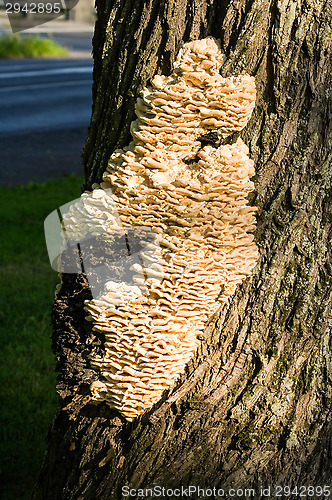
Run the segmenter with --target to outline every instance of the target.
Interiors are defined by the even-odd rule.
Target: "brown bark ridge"
[[[93,42],[95,59],[92,119],[83,155],[86,168],[86,188],[99,179],[114,148],[125,146],[130,139],[129,127],[134,115],[134,103],[139,91],[155,73],[169,73],[176,54],[183,42],[211,35],[220,39],[226,59],[221,71],[225,76],[246,72],[256,77],[258,100],[252,119],[242,135],[256,163],[255,190],[250,199],[259,209],[256,242],[260,250],[260,259],[252,274],[236,292],[229,304],[211,319],[196,355],[175,387],[150,411],[129,423],[104,404],[92,405],[89,399],[89,385],[97,376],[89,366],[88,355],[92,345],[102,345],[102,339],[93,336],[84,317],[83,302],[90,294],[83,276],[66,276],[54,308],[54,349],[58,357],[60,407],[48,437],[49,448],[34,496],[35,500],[118,499],[123,485],[138,488],[157,485],[172,487],[192,485],[230,487],[330,485],[332,476],[331,425],[332,372],[331,339],[331,177],[331,4],[324,0],[147,0],[97,1],[98,18]],[[314,497],[306,492],[304,498]]]

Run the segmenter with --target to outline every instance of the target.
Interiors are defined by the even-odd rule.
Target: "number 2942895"
[[[60,2],[34,3],[35,2],[27,3],[9,2],[5,2],[6,12],[8,14],[26,14],[24,15],[33,14],[60,14],[62,6]]]
[[[321,497],[325,498],[330,497],[330,487],[326,485],[324,486],[301,486],[297,487],[297,486],[293,487],[287,486],[276,486],[274,491],[275,497],[283,497],[281,498],[290,497],[306,497],[304,498],[313,497]]]

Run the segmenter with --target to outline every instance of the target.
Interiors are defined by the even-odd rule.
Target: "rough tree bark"
[[[42,500],[121,499],[121,485],[136,488],[156,484],[172,487],[183,485],[251,487],[282,485],[329,485],[332,476],[331,417],[331,288],[331,105],[331,4],[324,0],[189,0],[114,0],[106,3],[97,0],[98,17],[93,44],[95,59],[92,119],[83,156],[86,168],[86,187],[99,180],[114,149],[125,146],[130,140],[129,127],[134,115],[134,103],[139,91],[156,72],[168,74],[178,50],[184,42],[210,35],[220,39],[226,59],[221,71],[224,76],[246,72],[256,77],[258,100],[253,116],[242,135],[256,164],[255,189],[249,201],[259,207],[256,237],[260,258],[252,274],[237,291],[228,305],[211,319],[197,354],[176,386],[149,412],[130,424],[105,405],[89,403],[89,384],[97,377],[86,358],[92,346],[103,340],[92,337],[89,324],[84,319],[83,300],[90,297],[84,276],[66,276],[55,306],[53,345],[58,357],[60,407],[48,437],[49,448],[34,497]]]

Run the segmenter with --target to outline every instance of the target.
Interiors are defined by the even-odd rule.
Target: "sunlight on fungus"
[[[145,265],[133,263],[131,269],[134,273],[133,283],[120,283],[110,280],[93,300],[86,302],[86,308],[97,332],[102,332],[106,339],[103,355],[91,354],[91,364],[101,375],[91,386],[92,400],[106,402],[129,420],[143,413],[160,399],[164,390],[172,387],[199,346],[198,336],[203,332],[208,319],[234,293],[237,286],[249,274],[257,259],[257,248],[250,233],[255,229],[255,207],[248,206],[246,196],[255,187],[249,179],[254,173],[254,163],[248,156],[248,148],[239,137],[234,143],[225,139],[248,124],[255,102],[255,79],[247,75],[224,78],[218,74],[223,58],[216,40],[208,38],[185,44],[179,53],[170,77],[158,75],[153,78],[151,86],[144,89],[136,104],[137,119],[131,124],[132,141],[126,148],[113,152],[101,185],[94,185],[95,205],[87,199],[84,208],[73,209],[63,216],[69,238],[94,220],[102,221],[106,232],[116,232],[133,226],[152,228],[156,235],[156,241],[146,241]],[[112,211],[106,194],[112,189]],[[114,218],[114,206],[119,216]]]

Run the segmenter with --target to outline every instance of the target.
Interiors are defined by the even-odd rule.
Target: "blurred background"
[[[91,52],[92,48],[91,43],[94,25],[94,11],[91,0],[80,0],[75,8],[57,19],[13,35],[4,6],[0,10],[0,102],[0,144],[1,158],[0,185],[12,185],[34,181],[44,181],[51,177],[73,173],[82,174],[81,151],[85,140],[91,112],[92,60]],[[23,56],[18,52],[18,45],[31,44],[31,53]],[[43,47],[42,40],[54,42],[52,51],[51,47]],[[68,52],[57,55],[58,44]],[[45,52],[41,58],[38,49]],[[1,42],[6,46],[1,50]]]
[[[0,407],[0,498],[6,500],[29,499],[40,470],[46,447],[46,436],[57,406],[55,362],[51,347],[51,312],[56,284],[60,280],[56,272],[51,269],[48,259],[44,235],[44,221],[48,214],[63,204],[80,196],[83,179],[81,152],[84,145],[91,114],[92,62],[91,52],[95,15],[92,0],[80,0],[72,10],[64,10],[59,17],[38,26],[13,34],[3,1],[0,8],[0,209],[2,236],[0,242]]]

